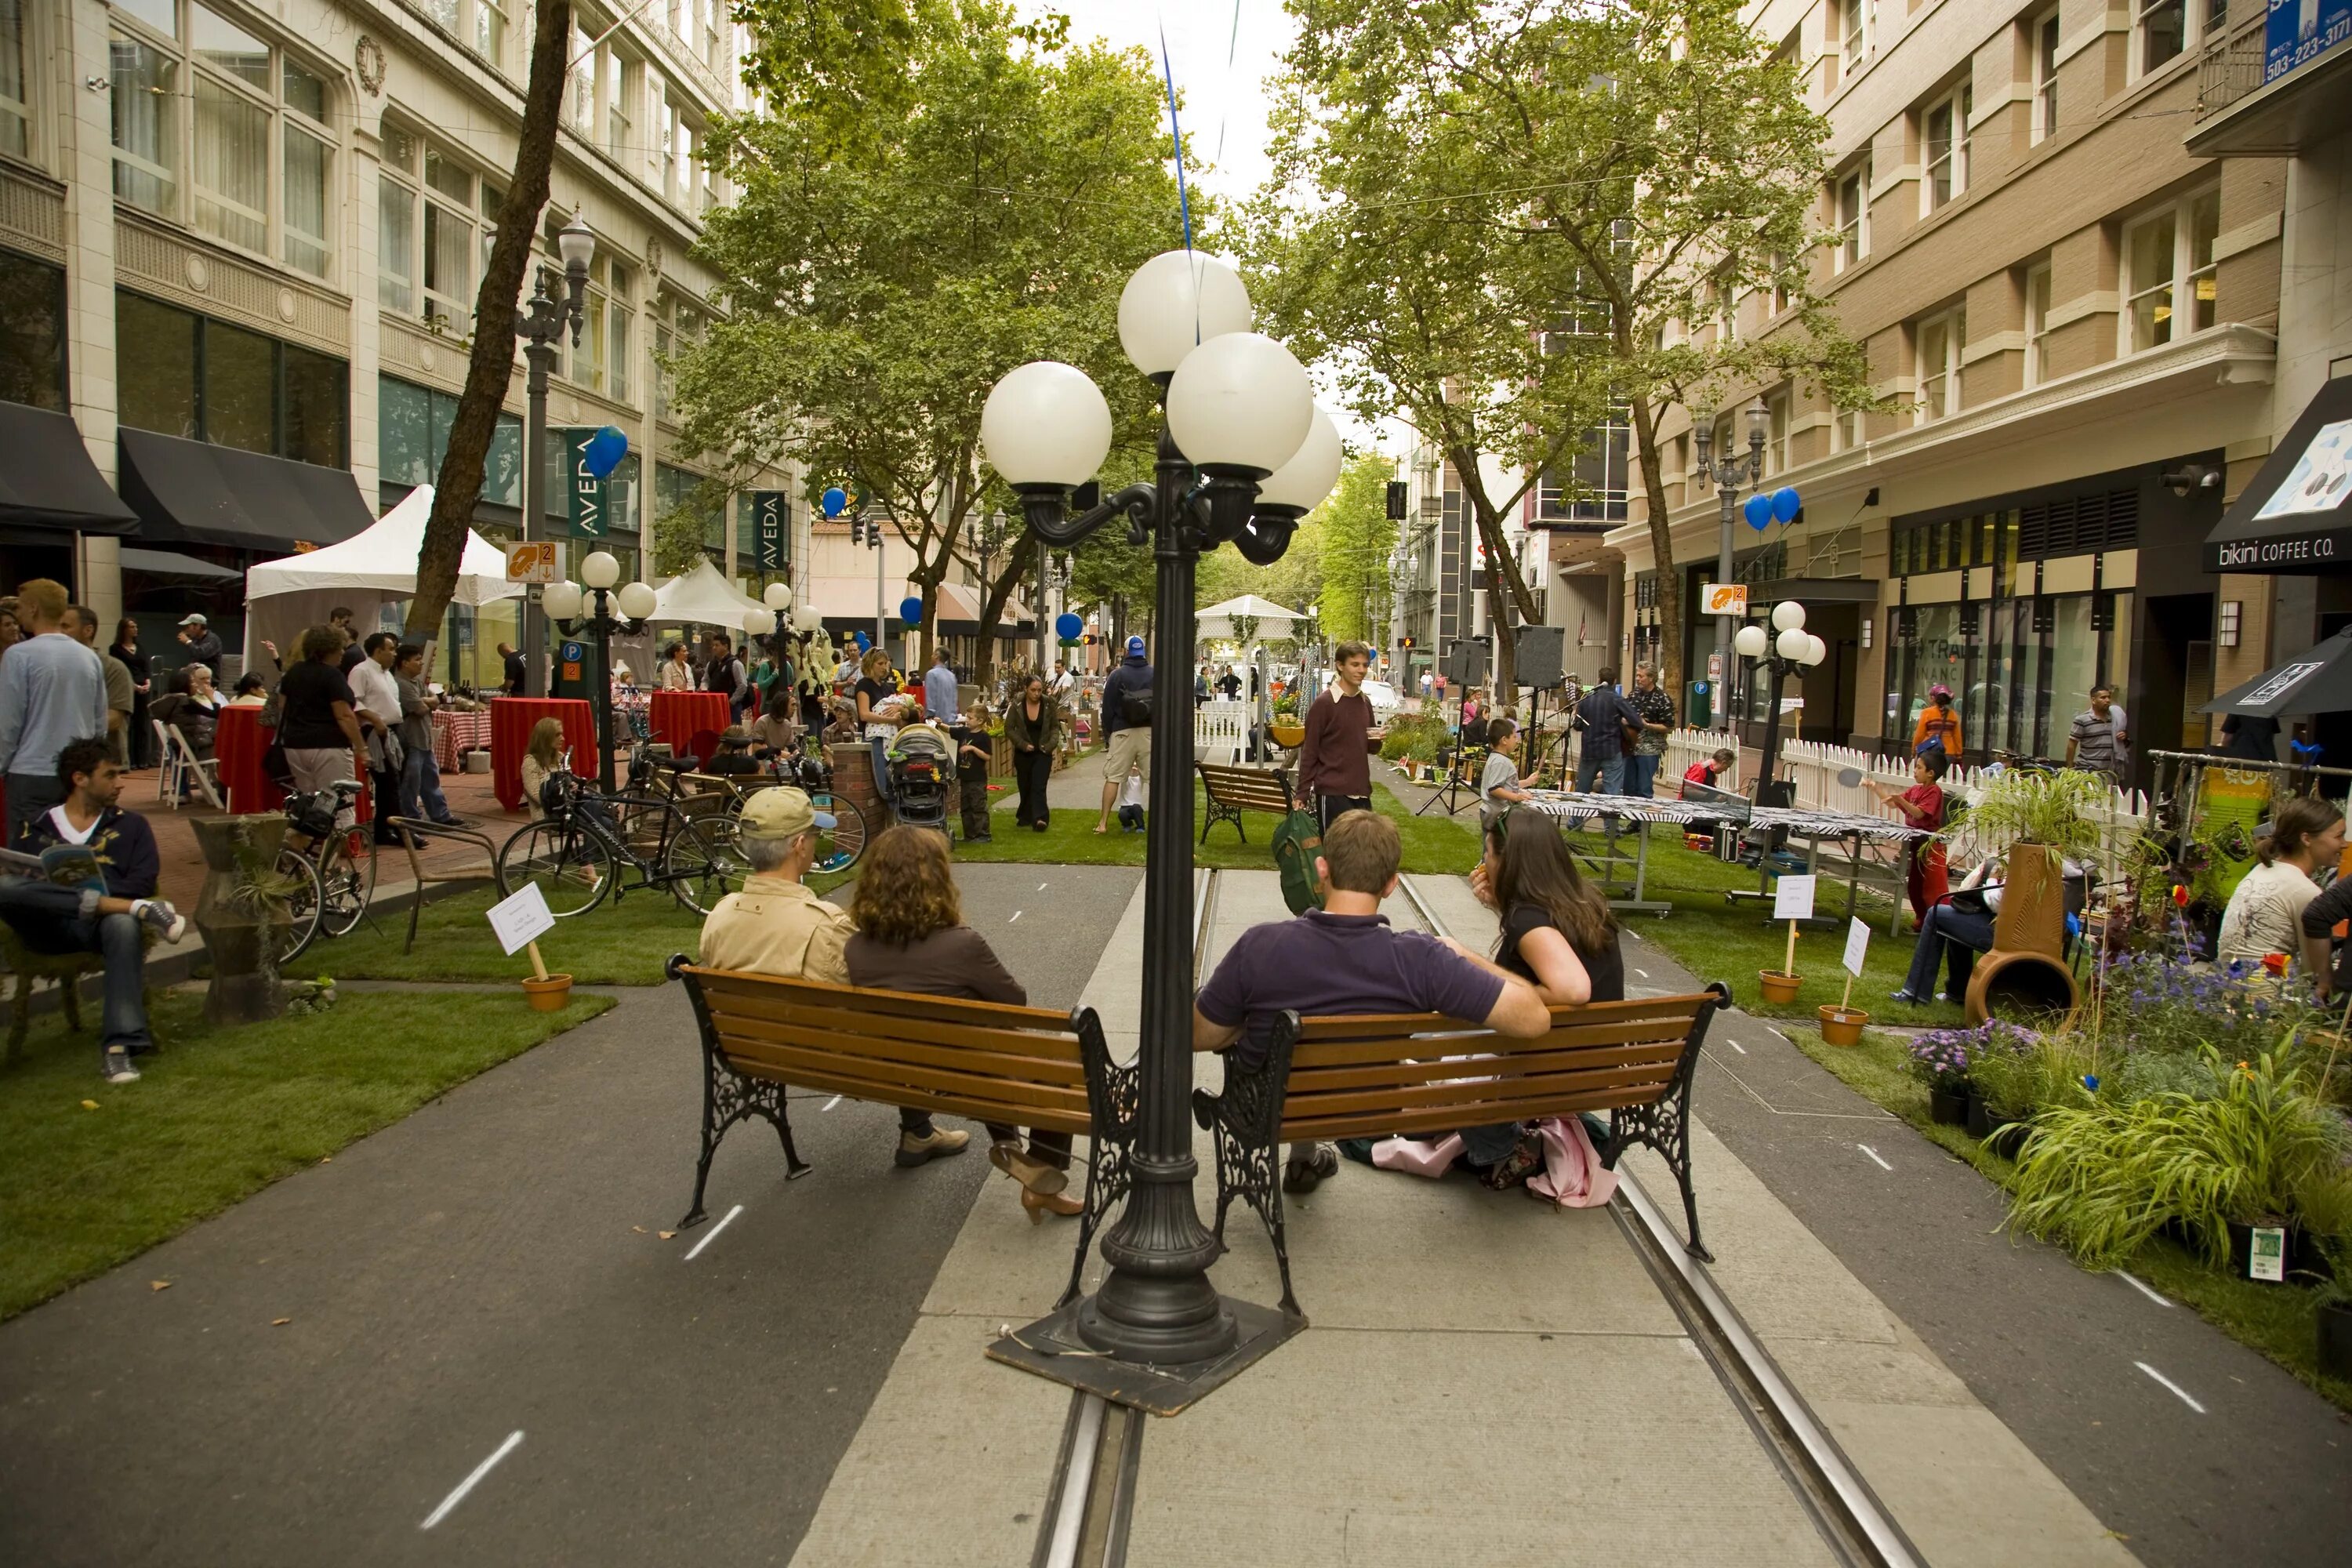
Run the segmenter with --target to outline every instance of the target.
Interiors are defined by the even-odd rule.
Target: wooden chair
[[[496,883],[497,846],[486,833],[477,828],[443,826],[427,820],[394,816],[386,823],[402,843],[416,888],[411,900],[404,953],[413,951],[425,902],[424,890],[428,884],[480,881]],[[428,869],[420,849],[419,839],[461,842],[480,848],[485,861],[479,868],[469,866],[448,869]]]

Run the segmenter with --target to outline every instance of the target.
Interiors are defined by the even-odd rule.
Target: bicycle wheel
[[[356,827],[339,832],[322,849],[319,877],[321,889],[320,927],[329,936],[339,938],[351,932],[364,915],[373,894],[377,873],[377,858],[363,837],[363,830]]]
[[[539,887],[552,916],[562,918],[585,912],[600,903],[616,879],[611,851],[601,837],[571,820],[550,818],[529,824],[510,837],[501,848],[497,866],[497,880],[502,896],[510,896],[528,884]]]
[[[822,794],[812,796],[815,810],[834,816],[837,824],[830,834],[820,833],[816,858],[812,867],[813,871],[833,873],[846,871],[861,858],[867,840],[866,824],[861,810],[850,800],[835,795]]]
[[[318,871],[301,852],[282,847],[273,868],[278,876],[292,885],[287,896],[289,917],[284,944],[276,960],[280,966],[290,963],[303,952],[318,934],[324,900]]]
[[[731,817],[713,816],[691,822],[672,840],[665,858],[663,878],[681,905],[698,914],[708,915],[727,894],[740,890],[751,870]]]

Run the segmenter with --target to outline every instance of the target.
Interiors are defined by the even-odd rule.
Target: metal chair
[[[416,888],[411,900],[404,953],[413,951],[427,884],[474,881],[496,882],[497,845],[487,834],[478,828],[449,826],[425,820],[395,816],[387,819],[387,826],[395,833],[404,847]],[[427,870],[423,860],[418,842],[419,837],[463,842],[481,848],[485,858],[482,867],[443,870]]]

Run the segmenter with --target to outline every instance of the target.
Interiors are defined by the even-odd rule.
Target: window
[[[2031,387],[2047,379],[2050,374],[2049,347],[2052,277],[2052,266],[2046,262],[2028,269],[2024,291],[2024,326],[2026,344],[2022,384]]]
[[[699,518],[704,552],[723,571],[726,541],[723,507],[705,507],[700,490],[707,482],[703,476],[657,462],[655,479],[655,520],[683,512]]]
[[[29,157],[32,116],[29,105],[28,31],[26,0],[0,0],[0,153]]]
[[[478,178],[451,153],[389,123],[384,130],[385,153],[379,174],[379,303],[385,308],[412,312],[458,331],[467,331],[476,302],[477,265],[487,261],[503,195],[499,186]],[[415,182],[420,147],[423,175],[421,186]]]
[[[1612,407],[1607,422],[1586,429],[1583,443],[1570,463],[1570,482],[1563,485],[1558,473],[1549,469],[1543,475],[1538,499],[1538,519],[1548,521],[1622,522],[1628,517],[1630,430],[1630,407],[1622,405]]]
[[[68,408],[66,373],[66,275],[62,268],[0,248],[0,400],[63,413]]]
[[[625,159],[634,145],[633,121],[638,97],[642,89],[643,65],[639,61],[616,55],[612,57],[614,68],[609,76],[605,133],[605,146],[616,158]]]
[[[2137,0],[2135,47],[2137,72],[2143,74],[2156,69],[2182,54],[2188,44],[2188,7],[2186,0]]]
[[[631,366],[634,313],[630,307],[634,279],[630,268],[616,261],[610,264],[609,294],[605,309],[607,347],[605,355],[610,394],[616,402],[631,402]]]
[[[1940,420],[1958,411],[1960,401],[1960,376],[1966,333],[1965,307],[1923,319],[1916,329],[1917,402],[1915,422],[1922,425]]]
[[[473,0],[474,17],[473,46],[477,54],[495,67],[503,68],[506,60],[506,43],[509,26],[505,0]]]
[[[1771,273],[1768,287],[1768,308],[1769,315],[1777,316],[1789,309],[1792,301],[1790,262],[1786,252],[1774,251],[1769,258]]]
[[[1726,274],[1717,278],[1714,285],[1714,304],[1717,340],[1722,342],[1735,342],[1738,336],[1738,296],[1732,278]]]
[[[119,358],[118,419],[123,425],[336,468],[348,464],[348,368],[342,361],[131,293],[117,291],[117,341],[138,345],[138,352]]]
[[[2124,353],[2137,353],[2213,325],[2216,319],[2214,245],[2218,232],[2219,190],[2209,189],[2126,226],[2123,247],[2125,267]]]
[[[275,258],[314,278],[329,275],[336,215],[335,148],[325,77],[200,4],[145,0],[115,10],[154,31],[152,37],[120,25],[110,38],[114,190],[118,201],[190,226],[225,243]],[[187,188],[186,211],[182,210],[183,173]],[[184,172],[180,149],[190,149]]]
[[[565,99],[564,118],[572,129],[593,141],[596,129],[598,50],[593,46],[593,37],[587,29],[587,16],[575,10],[568,56],[577,63],[571,68]]]
[[[2054,133],[2059,127],[2057,71],[2060,37],[2058,9],[2053,7],[2031,24],[2032,104],[2031,139],[2037,143]]]
[[[1765,469],[1766,474],[1780,474],[1791,467],[1790,393],[1784,388],[1767,398],[1768,422]]]
[[[1839,23],[1841,44],[1841,80],[1849,79],[1860,70],[1874,43],[1875,0],[1840,0]]]
[[[1865,158],[1860,166],[1838,177],[1835,185],[1835,247],[1833,253],[1834,269],[1842,272],[1868,256],[1868,189],[1871,177],[1871,161]]]
[[[1968,119],[1972,106],[1972,88],[1967,85],[1931,104],[1924,114],[1922,123],[1927,165],[1923,186],[1923,212],[1932,214],[1965,192],[1968,177],[1969,142]]]
[[[675,375],[667,363],[673,354],[680,353],[703,339],[708,317],[697,307],[666,294],[658,298],[652,308],[655,359],[654,400],[656,416],[667,420],[672,418],[675,392]]]
[[[1832,446],[1833,451],[1841,452],[1859,450],[1866,444],[1865,413],[1857,410],[1833,412],[1832,419]]]
[[[379,470],[384,481],[413,486],[436,482],[457,409],[457,396],[384,375],[379,379]],[[500,413],[486,459],[481,500],[518,509],[521,506],[523,423],[517,416]]]

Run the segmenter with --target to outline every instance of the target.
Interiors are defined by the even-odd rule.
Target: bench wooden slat
[[[721,995],[709,999],[713,1016],[737,1021],[758,1021],[823,1029],[861,1038],[929,1046],[944,1045],[1023,1058],[1066,1063],[1075,1069],[1080,1058],[1076,1037],[1068,1032],[976,1026],[964,1024],[864,1013],[844,1008],[802,1005],[777,998]]]
[[[1335,1140],[1340,1138],[1449,1133],[1472,1126],[1522,1120],[1539,1114],[1567,1114],[1586,1110],[1597,1111],[1650,1103],[1657,1099],[1657,1089],[1600,1089],[1580,1094],[1546,1096],[1537,1104],[1526,1100],[1490,1100],[1369,1116],[1359,1113],[1329,1114],[1296,1118],[1285,1114],[1278,1137],[1285,1142]]]
[[[1635,1045],[1669,1047],[1678,1052],[1687,1036],[1688,1019],[1554,1029],[1542,1037],[1517,1039],[1485,1031],[1363,1041],[1320,1041],[1294,1047],[1293,1072],[1306,1068],[1379,1063],[1402,1060],[1432,1060],[1449,1056],[1481,1055],[1506,1057],[1547,1050],[1601,1049]]]
[[[1672,1077],[1671,1066],[1661,1071],[1613,1068],[1571,1068],[1523,1076],[1465,1079],[1460,1080],[1326,1092],[1304,1091],[1294,1085],[1285,1100],[1285,1120],[1295,1114],[1306,1118],[1361,1112],[1375,1117],[1440,1106],[1454,1106],[1489,1100],[1550,1106],[1560,1097],[1598,1090],[1646,1087],[1653,1094]]]
[[[1682,1041],[1585,1049],[1519,1052],[1461,1061],[1389,1062],[1334,1067],[1294,1066],[1288,1079],[1288,1096],[1350,1089],[1400,1088],[1470,1077],[1528,1078],[1557,1071],[1614,1068],[1653,1079],[1669,1077],[1682,1052]]]
[[[737,1039],[728,1044],[729,1059],[748,1072],[755,1064],[771,1069],[768,1076],[814,1086],[818,1074],[835,1080],[863,1083],[886,1092],[872,1096],[891,1103],[901,1102],[891,1091],[918,1091],[998,1107],[987,1112],[991,1120],[1021,1120],[1020,1115],[1003,1116],[1002,1110],[1032,1108],[1045,1112],[1087,1116],[1085,1091],[985,1075],[845,1056],[825,1047],[814,1047],[776,1042]]]
[[[821,1051],[830,1050],[880,1063],[902,1061],[1014,1082],[1084,1089],[1084,1071],[1074,1052],[1061,1058],[1015,1054],[952,1043],[932,1043],[877,1037],[842,1029],[814,1016],[791,1021],[740,1016],[714,1008],[711,1013],[724,1049],[730,1056],[752,1053],[764,1045],[783,1045]]]
[[[708,996],[724,993],[802,996],[814,1005],[844,1006],[855,1011],[992,1026],[1030,1023],[1052,1031],[1067,1032],[1069,1014],[1038,1007],[1025,1007],[880,988],[866,988],[688,965],[686,972],[697,975]]]
[[[1083,1110],[1076,1113],[1031,1105],[1013,1106],[992,1100],[931,1090],[916,1090],[903,1085],[883,1084],[863,1078],[819,1070],[781,1070],[770,1064],[745,1058],[739,1061],[739,1069],[750,1077],[877,1104],[903,1105],[935,1113],[1088,1136],[1092,1122]]]
[[[1483,1029],[1483,1024],[1452,1019],[1437,1014],[1369,1014],[1307,1017],[1301,1020],[1300,1043],[1336,1039],[1404,1039],[1420,1033]],[[1553,1028],[1627,1022],[1644,1019],[1670,1022],[1685,1030],[1701,1009],[1713,1005],[1713,997],[1700,993],[1552,1008]]]

